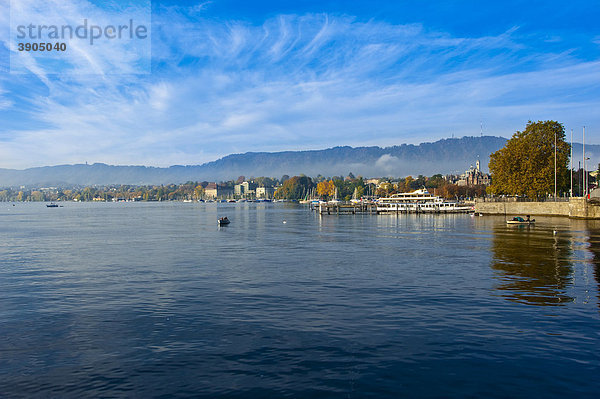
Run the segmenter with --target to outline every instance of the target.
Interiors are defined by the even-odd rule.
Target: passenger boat
[[[438,196],[431,195],[425,188],[407,193],[398,193],[388,197],[379,198],[376,202],[378,212],[403,213],[465,213],[473,211],[473,207],[466,204],[455,201],[447,201]]]

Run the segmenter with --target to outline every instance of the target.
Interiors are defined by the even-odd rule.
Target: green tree
[[[569,158],[570,146],[565,140],[564,126],[556,121],[541,121],[535,122],[529,121],[524,131],[517,131],[503,148],[491,154],[489,165],[492,176],[492,184],[488,191],[495,194],[520,195],[525,195],[531,198],[539,198],[554,192],[554,173],[555,137],[556,141],[558,193],[566,189],[568,181],[568,171],[567,166]]]
[[[427,180],[426,187],[429,188],[440,188],[447,184],[446,183],[446,182],[441,174],[437,174],[432,176]]]

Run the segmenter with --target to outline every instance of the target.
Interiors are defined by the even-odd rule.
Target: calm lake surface
[[[534,228],[506,226],[504,217],[471,217],[467,215],[368,215],[320,216],[299,205],[277,204],[118,203],[65,203],[63,208],[46,208],[44,203],[0,204],[0,397],[293,397],[297,398],[470,397],[595,397],[600,391],[600,222],[576,221],[563,218],[538,218]],[[217,228],[216,218],[227,215],[233,223]]]

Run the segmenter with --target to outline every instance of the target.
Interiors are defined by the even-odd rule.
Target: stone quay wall
[[[575,197],[568,200],[570,201],[550,202],[516,202],[512,201],[500,202],[489,202],[482,200],[475,201],[475,212],[478,213],[492,215],[505,214],[508,216],[524,215],[539,216],[561,216],[582,219],[600,219],[600,203],[588,201],[584,198]]]

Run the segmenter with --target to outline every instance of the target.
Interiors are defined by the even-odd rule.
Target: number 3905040
[[[18,51],[36,51],[45,52],[43,51],[49,52],[53,51],[62,52],[66,51],[67,47],[66,43],[18,43]]]

